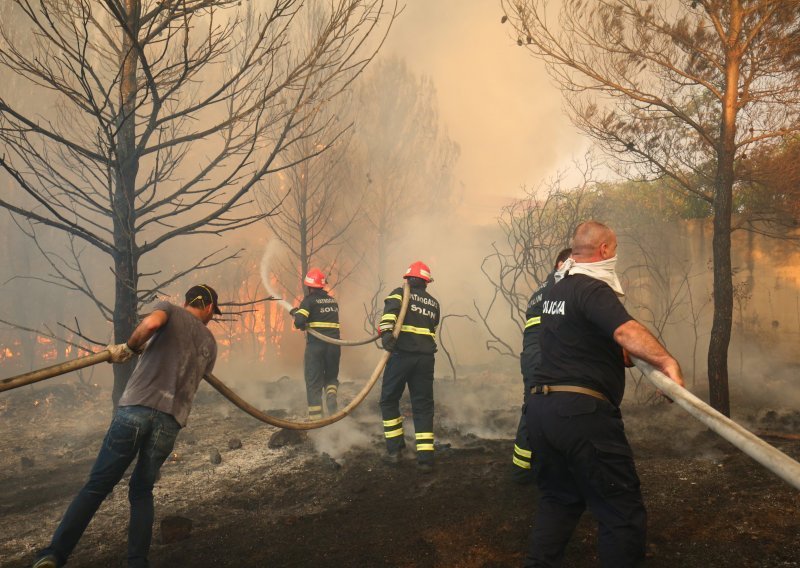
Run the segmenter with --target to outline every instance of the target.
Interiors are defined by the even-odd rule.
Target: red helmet
[[[405,274],[403,278],[415,277],[420,278],[429,283],[433,281],[429,267],[421,261],[416,261],[410,265]]]
[[[308,272],[304,279],[304,283],[307,287],[312,288],[323,288],[327,283],[325,276],[320,270],[316,268],[311,268]]]

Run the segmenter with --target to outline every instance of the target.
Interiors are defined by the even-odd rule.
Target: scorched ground
[[[284,439],[273,438],[277,431],[246,417],[206,386],[201,387],[188,427],[183,431],[156,487],[156,526],[151,566],[240,566],[244,562],[272,568],[309,567],[491,568],[521,565],[535,502],[535,488],[513,485],[509,476],[512,442],[518,411],[519,383],[513,373],[485,372],[457,380],[436,380],[437,467],[433,474],[418,473],[412,455],[397,466],[383,465],[380,421],[374,392],[354,415],[330,428]],[[649,567],[765,567],[800,566],[800,498],[798,492],[701,426],[674,405],[625,402],[623,408],[649,512]],[[0,564],[10,568],[29,566],[36,549],[47,542],[66,506],[85,480],[110,417],[108,394],[70,383],[44,384],[5,394],[0,400],[1,447],[0,464]],[[128,505],[125,479],[98,511],[68,566],[124,566]],[[795,459],[800,457],[800,413],[779,409],[746,409],[739,404],[737,419],[752,429],[776,435],[767,439]],[[568,550],[567,566],[596,566],[594,525],[586,514]],[[162,521],[173,516],[192,521],[188,535],[162,533]],[[302,402],[301,381],[284,379],[264,385],[265,393],[296,391]],[[361,384],[343,383],[343,399],[353,394]],[[217,452],[221,463],[211,463]]]

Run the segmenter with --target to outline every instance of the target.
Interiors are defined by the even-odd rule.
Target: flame
[[[83,348],[77,347],[69,343],[65,344],[47,336],[36,335],[32,341],[24,341],[18,337],[0,339],[0,361],[7,361],[10,365],[19,366],[25,364],[25,361],[34,360],[46,362],[83,356],[101,351],[104,348],[95,346]],[[71,336],[64,338],[68,341],[74,341],[79,338]]]
[[[213,328],[218,347],[217,361],[228,361],[237,350],[249,350],[246,355],[257,361],[264,361],[281,353],[283,349],[282,344],[291,323],[287,310],[293,305],[285,300],[278,301],[266,301],[249,305],[231,320]],[[269,254],[266,260],[262,259],[260,268],[259,261],[253,259],[252,264],[243,269],[244,273],[261,275],[262,290],[251,278],[237,282],[235,289],[226,291],[225,296],[234,302],[243,304],[253,300],[255,296],[262,296],[265,288],[272,297],[292,299],[293,294],[283,289],[276,277],[271,275],[268,268]]]
[[[280,243],[269,244],[263,258],[251,260],[249,266],[242,268],[244,274],[260,275],[264,288],[257,291],[261,297],[265,288],[270,295],[282,300],[261,302],[250,306],[232,320],[212,328],[218,345],[218,360],[229,361],[233,353],[244,348],[250,350],[247,355],[257,361],[265,361],[269,358],[282,355],[286,351],[285,340],[292,331],[292,318],[287,311],[298,304],[301,299],[296,290],[283,289],[277,277],[271,274],[269,267],[271,257]],[[80,347],[42,335],[23,338],[9,334],[0,337],[0,362],[6,362],[8,371],[35,361],[51,363],[101,352],[104,346],[93,346]],[[231,301],[245,303],[254,299],[257,286],[251,277],[236,281],[235,288],[224,293]],[[168,297],[167,300],[182,306],[182,297]],[[81,343],[81,337],[69,336],[63,339],[77,343]],[[47,401],[37,401],[37,406]]]

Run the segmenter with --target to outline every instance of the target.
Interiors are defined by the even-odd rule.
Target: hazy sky
[[[491,222],[496,216],[498,207],[512,197],[520,195],[521,185],[533,186],[568,165],[572,157],[583,153],[589,144],[573,127],[563,111],[560,94],[544,71],[543,66],[509,37],[510,26],[499,23],[503,14],[498,0],[408,0],[405,10],[395,23],[383,50],[383,55],[398,55],[405,58],[412,72],[431,77],[438,91],[441,117],[451,136],[462,148],[456,175],[464,187],[463,211],[470,219]]]

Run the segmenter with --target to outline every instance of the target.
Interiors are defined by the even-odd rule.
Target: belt
[[[598,391],[591,389],[577,386],[563,385],[536,385],[530,389],[530,393],[534,395],[538,394],[547,395],[552,392],[567,392],[583,394],[608,402],[610,402],[604,394]]]

